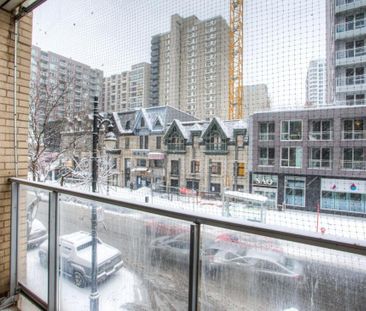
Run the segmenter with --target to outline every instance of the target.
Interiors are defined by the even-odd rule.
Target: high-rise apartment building
[[[365,41],[366,37],[366,2],[362,0],[329,0],[327,3],[327,35],[328,85],[328,93],[327,98],[328,102],[337,105],[365,105],[366,85],[365,73],[366,55]]]
[[[243,98],[244,102],[244,117],[248,117],[256,112],[270,111],[270,100],[268,92],[268,88],[266,84],[257,84],[255,85],[248,85],[244,86],[244,94]]]
[[[150,106],[169,105],[202,119],[208,119],[218,116],[224,119],[228,117],[228,79],[229,49],[229,27],[225,19],[220,16],[202,21],[195,16],[184,18],[175,14],[171,18],[171,27],[170,32],[153,36],[151,43],[151,89]]]
[[[306,107],[322,107],[327,105],[326,96],[326,62],[322,58],[318,60],[312,60],[309,65],[307,73],[306,86]]]
[[[144,107],[144,108],[148,107],[150,91],[150,64],[144,62],[132,66],[131,71],[127,71],[104,78],[103,89],[103,111],[116,111],[120,112],[132,109]]]
[[[103,70],[94,69],[87,65],[49,51],[44,51],[37,47],[32,45],[31,74],[31,94],[36,93],[41,99],[43,95],[50,103],[49,97],[53,95],[52,102],[59,101],[51,116],[51,120],[55,120],[63,117],[69,113],[70,115],[80,112],[91,112],[94,96],[101,96],[103,79]]]

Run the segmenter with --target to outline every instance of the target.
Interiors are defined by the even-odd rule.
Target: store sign
[[[351,193],[365,193],[366,195],[366,181],[362,180],[332,179],[322,178],[321,181],[321,187],[322,191],[340,192]]]
[[[262,186],[273,187],[277,187],[278,183],[278,176],[274,175],[257,174],[253,174],[253,177],[252,184],[256,186]]]
[[[146,157],[148,156],[149,151],[141,149],[136,149],[132,150],[132,152],[133,156]]]

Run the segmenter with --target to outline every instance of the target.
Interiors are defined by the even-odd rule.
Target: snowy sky
[[[150,62],[150,43],[152,35],[169,31],[170,25],[170,16],[177,13],[184,17],[195,14],[200,20],[220,15],[229,20],[229,0],[187,0],[183,1],[171,0],[62,0],[64,1],[49,0],[34,12],[33,43],[43,49],[55,52],[103,70],[106,76],[130,69],[131,65],[144,61]],[[325,57],[325,0],[246,0],[244,8],[244,84],[264,83],[268,85],[272,103],[276,106],[293,106],[305,103],[305,83],[307,67],[310,60]]]

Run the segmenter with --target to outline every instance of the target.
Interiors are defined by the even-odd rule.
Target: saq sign
[[[275,175],[254,174],[253,174],[253,182],[252,180],[253,185],[258,186],[277,187],[278,181],[278,177]]]

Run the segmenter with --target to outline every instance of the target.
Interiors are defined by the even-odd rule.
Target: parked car
[[[254,278],[259,281],[262,281],[268,285],[280,282],[292,282],[301,283],[304,278],[302,265],[294,259],[289,258],[278,252],[270,250],[247,248],[238,245],[236,246],[226,247],[221,243],[215,243],[205,250],[204,255],[204,262],[206,270],[212,277],[219,277],[223,274],[232,275],[239,275],[243,278]]]
[[[48,233],[46,228],[38,219],[34,219],[30,224],[29,222],[29,230],[27,242],[28,249],[32,248],[36,248],[46,240],[48,239]]]
[[[151,242],[150,246],[151,256],[151,261],[152,265],[156,265],[158,263],[182,265],[189,265],[190,241],[190,236],[189,232],[185,232],[177,235],[170,236],[164,236],[157,238]],[[206,249],[210,245],[213,243],[213,240],[207,237],[203,240],[202,249]]]
[[[92,239],[90,234],[85,232],[79,231],[66,235],[60,236],[60,260],[61,272],[68,277],[72,278],[76,286],[81,287],[87,286],[91,280],[91,268],[92,264],[91,260],[92,256]],[[98,270],[97,281],[99,282],[103,281],[116,272],[123,266],[122,254],[119,250],[105,243],[98,239],[97,250],[97,260]],[[48,243],[46,241],[40,245],[39,256],[40,262],[43,266],[47,266]]]
[[[148,218],[144,220],[144,222],[145,232],[147,236],[153,236],[157,237],[162,236],[174,236],[189,231],[189,227],[171,219],[155,218]]]

